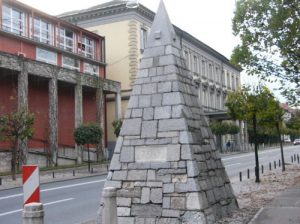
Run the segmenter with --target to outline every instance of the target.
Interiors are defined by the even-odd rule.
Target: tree
[[[12,151],[11,167],[12,179],[15,180],[16,178],[16,171],[20,164],[27,164],[27,152],[22,151],[18,145],[28,139],[32,138],[34,134],[34,127],[33,129],[34,121],[34,115],[27,112],[27,110],[23,108],[16,112],[12,112],[9,114],[0,118],[1,122],[1,126],[0,130],[2,134],[0,134],[6,140],[11,141]]]
[[[228,113],[233,119],[242,120],[246,121],[252,125],[253,129],[254,136],[255,154],[255,158],[256,164],[255,168],[256,182],[260,182],[259,175],[259,167],[258,152],[258,148],[257,127],[262,114],[263,114],[268,104],[268,101],[270,97],[270,92],[267,88],[262,86],[254,87],[252,90],[248,87],[245,86],[235,92],[229,93],[226,105],[228,109]]]
[[[112,124],[114,129],[114,133],[116,136],[117,137],[118,137],[120,132],[121,128],[123,122],[122,119],[119,119],[112,122]]]
[[[282,107],[280,107],[280,105],[279,100],[278,102],[272,94],[269,98],[268,102],[268,106],[265,109],[264,113],[262,113],[261,123],[266,126],[269,127],[275,127],[277,133],[278,139],[280,143],[281,154],[282,164],[282,171],[285,171],[285,163],[283,150],[282,137],[282,131],[283,119],[284,111]]]
[[[300,111],[298,110],[291,118],[291,119],[286,122],[286,126],[287,128],[286,132],[292,136],[292,139],[290,140],[293,140],[298,137],[300,136]]]
[[[219,140],[220,143],[221,139],[220,141],[222,135],[230,134],[231,135],[237,134],[239,131],[239,127],[234,124],[230,123],[225,123],[218,121],[214,122],[212,122],[210,126],[211,129],[213,134],[215,134]],[[220,151],[222,152],[222,147],[221,145]]]
[[[74,137],[76,144],[81,145],[83,145],[82,146],[87,144],[88,154],[88,169],[90,172],[90,154],[89,145],[92,144],[99,144],[101,141],[102,135],[102,131],[100,127],[96,124],[84,124],[75,129],[74,133]]]
[[[300,38],[299,34],[300,30],[300,3],[296,0],[289,1],[287,0],[237,0],[235,15],[233,19],[233,29],[234,35],[239,36],[241,40],[241,44],[236,46],[231,57],[231,62],[236,65],[246,70],[248,74],[256,75],[268,81],[271,76],[278,78],[282,85],[281,90],[283,95],[287,97],[291,103],[300,103],[300,62]]]

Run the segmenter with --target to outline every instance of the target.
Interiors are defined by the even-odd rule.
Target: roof
[[[126,4],[128,0],[114,0],[108,2],[91,7],[86,9],[67,12],[57,16],[68,21],[75,22],[79,21],[83,21],[87,19],[103,17],[114,14],[119,14],[125,11],[134,11],[139,14],[151,21],[154,19],[155,13],[140,3],[138,8],[131,9],[126,8]],[[230,61],[223,55],[209,46],[190,34],[185,31],[174,25],[175,31],[178,36],[183,38],[199,48],[204,50],[223,62],[225,64],[229,66],[238,71],[243,71],[239,68],[230,63]]]

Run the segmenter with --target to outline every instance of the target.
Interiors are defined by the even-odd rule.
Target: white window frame
[[[82,38],[82,42],[79,42],[79,45],[78,52],[88,58],[93,59],[95,58],[95,54],[96,44],[94,39],[84,36]]]
[[[57,35],[58,39],[57,43],[58,47],[59,47],[65,50],[70,52],[74,52],[75,46],[75,33],[71,30],[64,28],[61,27],[57,29]],[[68,32],[72,33],[72,37],[67,36],[66,33],[67,32]]]
[[[80,70],[80,61],[76,59],[68,57],[63,55],[62,60],[62,67],[67,68],[73,70],[81,71]],[[68,60],[73,60],[74,62],[74,64],[72,65],[68,64],[67,61]],[[76,65],[77,62],[77,67]]]
[[[94,65],[90,63],[84,62],[84,69],[83,67],[84,73],[85,73],[96,76],[99,76],[99,67],[98,65]],[[96,71],[91,71],[90,68],[89,70],[87,66],[96,66]]]
[[[34,40],[44,43],[53,45],[53,26],[51,23],[44,20],[40,18],[36,17],[35,19],[34,17],[34,34],[32,34]],[[32,19],[32,17],[30,23],[32,27]],[[46,28],[43,26],[44,24],[46,27]],[[30,29],[32,33],[32,28]]]
[[[44,62],[55,65],[57,65],[57,54],[58,53],[54,52],[40,48],[36,48],[36,60]],[[54,55],[54,59],[49,58],[45,57],[43,57],[41,53],[45,54],[49,53],[50,55],[51,53],[53,57]]]
[[[143,27],[141,27],[140,32],[140,49],[143,51],[146,47],[146,45],[147,41],[148,33],[147,29]]]
[[[3,5],[2,8],[2,24],[3,30],[5,30],[16,34],[22,36],[26,36],[26,14],[20,10],[7,5]],[[16,12],[19,14],[19,18],[13,18],[13,13]],[[8,13],[4,11],[7,10],[9,13],[9,15],[6,14]]]

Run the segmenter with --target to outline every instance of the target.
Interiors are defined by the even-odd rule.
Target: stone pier
[[[220,158],[207,120],[200,105],[197,91],[187,69],[180,47],[180,41],[176,36],[163,2],[161,2],[152,26],[147,45],[145,49],[123,124],[115,149],[105,187],[115,187],[117,191],[117,206],[118,224],[143,224],[147,223],[160,224],[168,223],[176,224],[180,223],[193,224],[212,224],[218,219],[229,214],[238,206],[230,182]]]

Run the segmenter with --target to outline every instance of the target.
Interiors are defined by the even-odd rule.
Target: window
[[[12,32],[18,35],[24,36],[26,35],[25,30],[26,32],[25,25],[25,14],[22,12],[16,9],[12,8],[8,6],[3,5],[2,10],[2,23],[3,29],[7,31]]]
[[[70,69],[79,71],[80,69],[79,65],[79,61],[75,59],[69,57],[63,56],[63,58],[62,63],[63,67],[68,68]]]
[[[187,70],[188,69],[190,69],[190,62],[189,53],[186,49],[184,52],[184,57],[186,61]]]
[[[140,33],[140,46],[141,50],[144,50],[146,48],[147,38],[147,30],[145,28],[141,28]]]
[[[39,48],[37,48],[36,57],[37,60],[51,64],[57,65],[57,54],[54,52]]]
[[[84,73],[87,73],[92,75],[99,76],[99,66],[90,64],[91,63],[84,63]]]
[[[95,55],[95,41],[90,38],[86,37],[83,37],[82,40],[82,42],[78,42],[78,52],[88,58],[94,59]]]
[[[43,19],[38,18],[34,18],[34,34],[33,36],[34,40],[48,44],[53,44],[53,40],[52,35],[53,31],[52,30],[52,25],[48,22],[41,20]],[[31,25],[31,22],[30,23]]]
[[[205,60],[202,60],[201,73],[202,76],[206,76],[206,64]]]
[[[193,59],[194,64],[194,68],[193,68],[195,73],[198,73],[198,58],[195,54],[194,56],[194,61]]]
[[[68,29],[60,28],[59,29],[58,41],[57,42],[59,47],[67,51],[74,52],[74,33]]]

